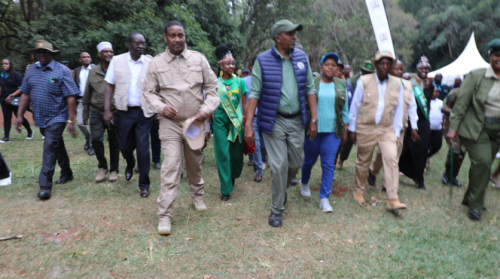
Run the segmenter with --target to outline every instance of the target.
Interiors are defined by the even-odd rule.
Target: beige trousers
[[[202,150],[191,150],[182,132],[182,126],[183,122],[167,119],[160,119],[159,136],[162,142],[162,149],[165,155],[161,170],[161,193],[157,200],[158,210],[158,218],[162,221],[173,216],[173,205],[178,193],[178,186],[180,183],[180,178],[182,171],[182,153],[184,153],[186,168],[186,174],[189,185],[190,193],[193,201],[202,200],[204,195],[204,182],[202,178],[202,169],[201,165],[203,157]]]
[[[370,171],[373,175],[377,176],[383,166],[382,155],[381,149],[379,148],[378,148],[375,159],[372,164],[370,168]],[[397,141],[397,153],[398,163],[402,152],[404,139],[405,133],[405,129],[404,127],[399,138]]]
[[[399,170],[398,165],[398,154],[397,139],[394,133],[393,127],[384,127],[373,125],[358,125],[356,133],[358,152],[356,161],[355,182],[355,191],[359,193],[364,193],[369,169],[372,159],[375,147],[378,146],[382,153],[382,161],[384,168],[384,178],[386,190],[389,199],[398,199],[398,189],[399,179],[398,174]]]

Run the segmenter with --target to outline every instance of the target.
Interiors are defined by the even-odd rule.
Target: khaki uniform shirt
[[[217,78],[211,68],[205,56],[198,52],[186,49],[178,56],[172,55],[167,48],[165,52],[158,55],[151,61],[149,67],[144,83],[143,94],[150,109],[157,113],[162,117],[165,117],[162,112],[165,106],[171,106],[178,110],[177,116],[173,119],[183,121],[190,117],[195,116],[200,110],[210,115],[218,107],[220,100],[216,90],[218,86]],[[203,90],[205,90],[205,101],[203,95]]]

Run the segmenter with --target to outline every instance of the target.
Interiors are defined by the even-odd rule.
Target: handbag
[[[20,97],[18,96],[19,97],[14,97],[10,103],[10,105],[15,106],[19,106],[20,102]]]

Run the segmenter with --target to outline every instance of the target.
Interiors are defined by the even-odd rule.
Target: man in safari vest
[[[153,117],[154,113],[149,109],[145,100],[142,94],[143,83],[151,58],[143,54],[146,48],[146,43],[143,35],[136,32],[131,32],[128,38],[128,46],[129,52],[116,56],[110,62],[105,79],[107,83],[105,95],[104,112],[104,120],[109,129],[111,129],[111,125],[115,125],[119,132],[119,146],[127,165],[125,172],[125,177],[127,181],[131,180],[136,162],[133,152],[136,150],[139,169],[139,180],[140,196],[144,198],[149,196],[150,181],[149,177],[150,165],[150,147],[149,135],[153,121]],[[111,103],[112,97],[117,111],[116,113],[117,119],[113,119],[113,114],[111,110]]]
[[[398,175],[397,140],[400,136],[403,123],[403,107],[404,98],[401,80],[389,74],[395,62],[393,54],[389,51],[378,51],[371,63],[375,66],[376,72],[372,74],[361,76],[357,83],[349,114],[349,127],[352,142],[358,145],[358,152],[356,163],[354,200],[363,206],[366,202],[363,196],[366,181],[374,149],[378,145],[381,151],[384,168],[384,178],[388,199],[387,206],[388,210],[406,209],[406,205],[399,202],[398,193]]]

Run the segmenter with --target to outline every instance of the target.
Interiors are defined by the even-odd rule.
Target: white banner
[[[383,0],[365,0],[368,10],[374,31],[375,36],[377,43],[379,51],[391,51],[396,56],[391,35],[390,29],[383,2]]]

